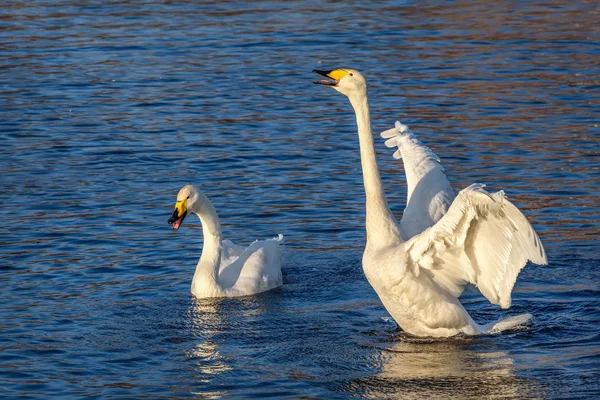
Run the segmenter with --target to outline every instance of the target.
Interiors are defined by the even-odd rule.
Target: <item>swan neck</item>
[[[221,241],[221,231],[219,218],[211,202],[205,196],[201,194],[204,198],[202,202],[202,207],[198,210],[194,210],[201,222],[203,233],[203,244],[202,253],[196,269],[192,283],[192,292],[197,291],[205,292],[216,288],[219,271],[222,246]]]
[[[368,100],[365,92],[365,94],[356,98],[350,98],[351,103],[355,111],[356,116],[359,140],[361,161],[366,199],[366,221],[367,245],[380,245],[384,246],[394,242],[402,241],[399,229],[394,216],[388,206],[378,168],[376,159],[376,155],[372,133]]]

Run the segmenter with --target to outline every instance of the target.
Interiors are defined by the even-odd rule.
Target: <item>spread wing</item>
[[[395,159],[402,158],[406,176],[408,195],[405,209],[400,223],[400,227],[405,240],[419,234],[439,221],[446,213],[455,196],[454,192],[445,174],[439,159],[431,150],[420,142],[408,127],[397,121],[394,128],[380,134],[387,139],[385,143],[388,148],[399,147],[394,154]]]
[[[523,214],[507,199],[502,191],[491,194],[483,189],[484,185],[474,184],[460,192],[452,203],[447,213],[433,226],[405,243],[405,249],[407,253],[407,268],[411,268],[415,274],[426,273],[441,287],[458,297],[467,283],[473,283],[489,301],[504,308],[511,307],[511,292],[518,274],[528,261],[538,264],[547,264],[547,257],[541,241]]]

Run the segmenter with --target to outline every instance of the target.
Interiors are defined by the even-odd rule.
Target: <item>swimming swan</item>
[[[366,197],[366,228],[367,240],[362,262],[364,273],[385,307],[401,328],[408,333],[417,336],[447,337],[459,334],[474,335],[499,332],[527,321],[531,316],[527,314],[484,325],[476,324],[458,300],[466,284],[471,283],[491,302],[505,308],[510,307],[512,290],[519,272],[529,260],[537,264],[547,264],[546,254],[539,238],[521,212],[507,199],[502,191],[491,194],[484,190],[484,185],[474,184],[455,194],[436,155],[416,139],[408,128],[398,122],[395,129],[383,133],[389,147],[398,147],[395,157],[403,157],[408,189],[407,205],[399,225],[388,207],[376,161],[367,96],[367,84],[362,74],[353,69],[344,68],[330,71],[313,71],[328,78],[314,83],[327,85],[347,96],[356,114],[362,167]]]
[[[230,240],[222,240],[219,218],[211,202],[200,190],[191,185],[186,185],[178,192],[174,213],[168,221],[174,231],[178,230],[188,213],[196,213],[199,217],[202,225],[204,241],[202,252],[193,277],[191,288],[192,294],[197,298],[220,297],[233,297],[251,295],[266,291],[282,285],[281,265],[283,260],[282,253],[280,246],[283,242],[283,235],[268,240],[256,241],[246,248],[235,245]]]

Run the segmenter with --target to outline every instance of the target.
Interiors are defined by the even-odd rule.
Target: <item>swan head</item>
[[[175,205],[175,209],[171,217],[168,222],[172,227],[173,231],[179,229],[185,218],[190,212],[197,212],[197,210],[201,208],[202,196],[200,196],[200,192],[194,185],[185,185],[178,193]]]
[[[366,80],[360,72],[354,69],[348,68],[338,68],[340,69],[328,70],[314,70],[312,71],[329,79],[320,80],[313,83],[317,84],[326,85],[331,87],[341,93],[352,99],[356,96],[366,96],[367,92],[367,87]]]

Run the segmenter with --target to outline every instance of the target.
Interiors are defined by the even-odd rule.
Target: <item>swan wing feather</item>
[[[453,202],[448,211],[435,225],[409,240],[406,244],[408,266],[415,274],[426,273],[442,288],[456,296],[460,295],[464,286],[468,283],[474,284],[489,301],[504,308],[511,307],[511,292],[518,274],[528,261],[538,264],[547,264],[547,257],[541,241],[523,214],[507,199],[502,191],[492,194],[488,193],[481,184],[473,184],[460,192]]]
[[[405,240],[422,232],[440,220],[446,213],[455,196],[454,192],[445,174],[439,158],[433,151],[418,140],[409,127],[397,121],[394,128],[381,133],[382,137],[386,139],[385,145],[390,148],[398,147],[393,156],[397,159],[402,159],[406,176],[407,188],[407,200],[405,209],[400,223],[400,227]]]
[[[221,257],[221,261],[220,265],[222,269],[223,268],[230,264],[240,257],[246,248],[243,246],[237,245],[229,240],[223,240],[222,243]]]
[[[221,267],[218,279],[220,284],[233,292],[238,292],[244,294],[250,294],[257,293],[271,289],[282,284],[282,278],[281,267],[283,260],[282,244],[284,243],[283,235],[279,235],[273,239],[261,240],[256,240],[247,247],[238,246],[234,249],[239,252],[239,247],[242,247],[242,252],[235,260],[228,265]]]

